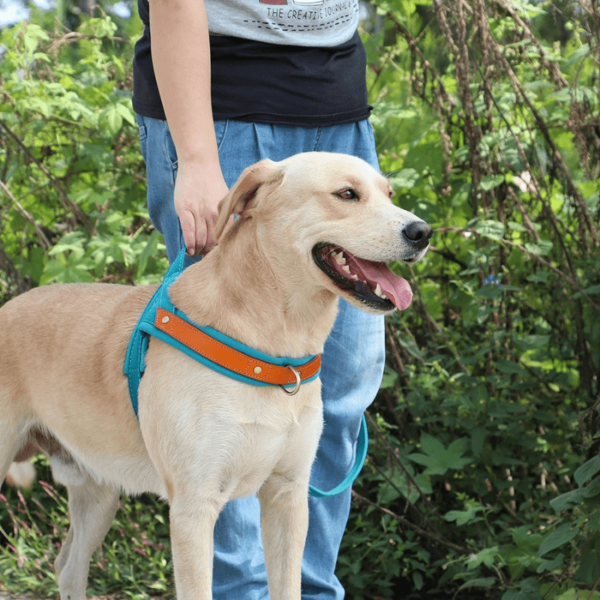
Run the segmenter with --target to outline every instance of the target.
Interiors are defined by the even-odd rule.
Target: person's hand
[[[192,256],[208,253],[216,244],[214,237],[214,228],[218,213],[218,203],[227,194],[228,189],[218,165],[211,166],[195,163],[184,163],[180,161],[174,191],[174,199],[175,209],[180,221],[184,239],[187,249],[187,255]]]

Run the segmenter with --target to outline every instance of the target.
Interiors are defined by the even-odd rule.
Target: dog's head
[[[426,254],[432,232],[431,227],[413,214],[394,205],[391,200],[393,192],[388,180],[362,160],[348,155],[315,152],[300,154],[278,163],[266,160],[249,167],[221,203],[216,233],[219,239],[231,214],[242,214],[231,233],[245,221],[254,219],[259,233],[275,264],[293,271],[294,279],[310,286],[309,281],[342,297],[358,307],[373,313],[386,313],[407,308],[412,301],[412,292],[408,282],[393,273],[386,263],[392,261],[417,262]]]

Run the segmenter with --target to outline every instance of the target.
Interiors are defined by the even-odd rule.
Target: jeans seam
[[[178,161],[173,162],[170,155],[168,145],[168,137],[170,133],[166,119],[165,121],[162,121],[163,125],[163,129],[162,144],[164,155],[168,163],[171,167],[175,173],[177,170]]]
[[[312,151],[316,151],[319,143],[322,131],[322,127],[318,127],[317,130],[316,134],[315,141]]]
[[[224,123],[223,134],[222,132],[221,139],[217,141],[218,145],[216,150],[220,151],[223,145],[228,131],[229,125],[229,119],[226,119]]]

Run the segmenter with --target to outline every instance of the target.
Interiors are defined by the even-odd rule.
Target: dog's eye
[[[344,200],[358,200],[358,196],[354,190],[350,188],[346,188],[336,193],[336,195],[340,198]]]

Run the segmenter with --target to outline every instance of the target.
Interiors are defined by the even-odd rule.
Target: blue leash
[[[252,357],[279,365],[300,366],[316,357],[312,356],[307,358],[297,359],[282,357],[273,357],[249,347],[211,328],[197,325],[173,305],[168,296],[169,287],[183,271],[186,248],[184,247],[168,270],[161,285],[154,294],[141,315],[129,341],[124,367],[124,373],[127,377],[132,406],[137,418],[138,412],[138,389],[145,370],[145,357],[148,347],[150,336],[156,337],[162,341],[176,348],[206,366],[227,376],[252,385],[265,386],[271,384],[248,378],[213,362],[179,342],[154,326],[154,320],[157,308],[163,308],[183,319],[196,328],[216,339]],[[317,498],[331,497],[344,491],[352,485],[363,466],[368,448],[368,434],[365,416],[363,415],[360,428],[354,465],[342,482],[330,491],[323,491],[311,485],[309,489],[310,494]],[[311,381],[320,374],[316,374],[303,382]]]
[[[368,433],[366,419],[363,414],[360,428],[354,465],[344,480],[336,487],[329,491],[323,491],[309,484],[309,492],[312,496],[317,498],[330,497],[338,494],[350,487],[358,476],[364,464],[366,458],[368,447]]]

